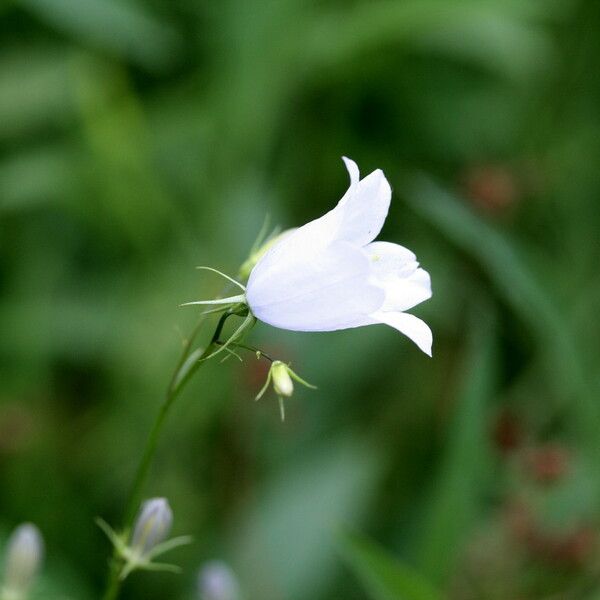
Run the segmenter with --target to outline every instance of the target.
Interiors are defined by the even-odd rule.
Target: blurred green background
[[[0,4],[0,538],[25,519],[37,523],[47,542],[47,562],[39,598],[99,599],[110,549],[93,518],[119,524],[138,458],[179,352],[198,311],[178,304],[217,293],[219,278],[193,269],[203,263],[235,275],[267,214],[284,228],[300,225],[332,208],[348,186],[340,155],[355,158],[364,174],[382,167],[395,191],[382,238],[409,246],[432,276],[435,296],[414,311],[434,329],[433,360],[390,328],[372,327],[329,334],[299,334],[258,326],[251,341],[285,361],[320,389],[296,391],[282,425],[273,395],[253,403],[266,371],[251,355],[202,369],[178,402],[162,438],[146,496],[167,495],[175,513],[174,534],[193,534],[196,543],[169,556],[184,568],[183,575],[135,574],[125,584],[123,599],[195,598],[197,571],[206,560],[223,559],[236,571],[247,600],[599,599],[600,595],[600,319],[600,207],[600,3],[596,0],[139,0],[12,0]]]

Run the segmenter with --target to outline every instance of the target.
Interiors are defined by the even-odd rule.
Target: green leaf
[[[154,18],[141,4],[119,2],[112,0],[78,0],[74,3],[70,0],[19,0],[20,4],[45,22],[65,32],[86,43],[150,68],[163,67],[172,60],[174,50],[178,44],[178,39],[173,29]]]
[[[48,127],[63,127],[72,123],[76,115],[75,105],[70,88],[70,52],[66,51],[58,46],[38,42],[4,48],[0,57],[0,138],[13,138],[24,135],[31,135],[40,131],[46,131]],[[28,144],[23,148],[19,148],[21,153],[30,152]],[[14,153],[8,155],[9,162],[15,159]],[[52,142],[50,146],[58,145]]]
[[[485,474],[490,471],[491,461],[487,431],[489,420],[488,408],[494,392],[496,351],[496,341],[493,316],[489,307],[478,307],[471,316],[469,329],[471,333],[464,364],[464,379],[457,400],[440,471],[435,479],[433,499],[425,517],[424,534],[420,544],[420,563],[423,571],[436,582],[444,583],[452,571],[455,562],[480,513],[486,495]]]
[[[354,572],[366,590],[371,600],[441,600],[442,596],[431,584],[416,571],[392,557],[385,551],[376,545],[360,537],[353,535],[343,535],[341,539],[341,551],[348,564]]]
[[[370,48],[386,42],[441,50],[446,54],[458,53],[462,56],[520,79],[538,70],[553,57],[549,37],[536,21],[546,19],[557,11],[555,5],[544,14],[530,1],[501,3],[464,0],[414,0],[402,2],[381,0],[357,5],[353,8],[322,15],[309,31],[310,40],[305,45],[308,57],[318,64],[333,64],[348,60]]]

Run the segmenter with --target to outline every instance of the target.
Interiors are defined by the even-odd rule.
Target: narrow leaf
[[[486,495],[485,479],[491,463],[487,431],[489,420],[488,411],[494,391],[496,350],[495,345],[496,340],[491,308],[478,306],[469,319],[470,337],[464,363],[463,382],[459,391],[440,470],[434,479],[433,496],[424,519],[424,530],[420,545],[420,564],[424,573],[439,584],[444,583],[450,574],[478,517]]]
[[[354,535],[342,535],[341,540],[341,550],[343,556],[362,584],[371,600],[441,600],[442,596],[432,585],[415,570],[392,557],[385,551],[373,543]]]

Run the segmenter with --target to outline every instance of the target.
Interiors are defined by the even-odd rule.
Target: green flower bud
[[[301,378],[286,364],[278,360],[272,362],[266,381],[256,397],[256,401],[264,395],[272,380],[274,390],[277,395],[279,403],[282,422],[285,418],[285,414],[283,400],[284,397],[291,397],[294,390],[294,380],[311,389],[317,388]]]
[[[246,281],[253,269],[259,261],[273,246],[295,230],[297,229],[294,228],[285,231],[269,239],[263,244],[256,249],[251,250],[250,255],[240,268],[239,273],[239,278]]]
[[[273,383],[273,387],[277,395],[287,397],[291,397],[294,391],[294,387],[289,368],[286,364],[280,361],[274,361],[271,367],[271,371]]]

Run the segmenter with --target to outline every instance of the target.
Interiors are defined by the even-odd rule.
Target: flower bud
[[[312,389],[317,389],[301,378],[286,364],[278,360],[274,360],[271,365],[266,381],[256,397],[256,401],[263,396],[271,382],[273,383],[273,388],[278,398],[281,417],[282,421],[286,419],[283,398],[292,396],[294,389],[293,379],[305,386]]]
[[[240,268],[239,275],[240,279],[244,280],[248,278],[253,269],[259,261],[273,246],[295,230],[297,228],[292,228],[270,238],[266,242],[250,252],[250,255]]]
[[[12,534],[7,545],[4,582],[7,597],[23,598],[33,582],[40,568],[44,553],[44,546],[42,537],[37,527],[29,523],[21,524]]]
[[[292,396],[294,389],[293,383],[288,365],[280,361],[274,361],[271,368],[273,383],[273,387],[276,393],[280,396],[288,397]]]
[[[154,498],[144,502],[142,505],[136,521],[130,544],[131,550],[141,556],[145,555],[152,551],[155,547],[166,539],[172,527],[173,516],[172,511],[166,498]]]
[[[100,518],[95,521],[114,546],[116,554],[123,563],[119,576],[122,581],[135,570],[160,571],[167,571],[180,574],[181,569],[175,565],[155,562],[155,558],[169,551],[192,541],[189,536],[181,536],[166,540],[172,526],[173,514],[166,498],[154,498],[143,502],[135,522],[133,532],[128,543],[126,535],[120,535],[115,532],[110,525]]]
[[[200,572],[198,582],[199,600],[241,600],[241,592],[239,584],[235,575],[231,568],[223,562],[214,560],[206,563]]]

